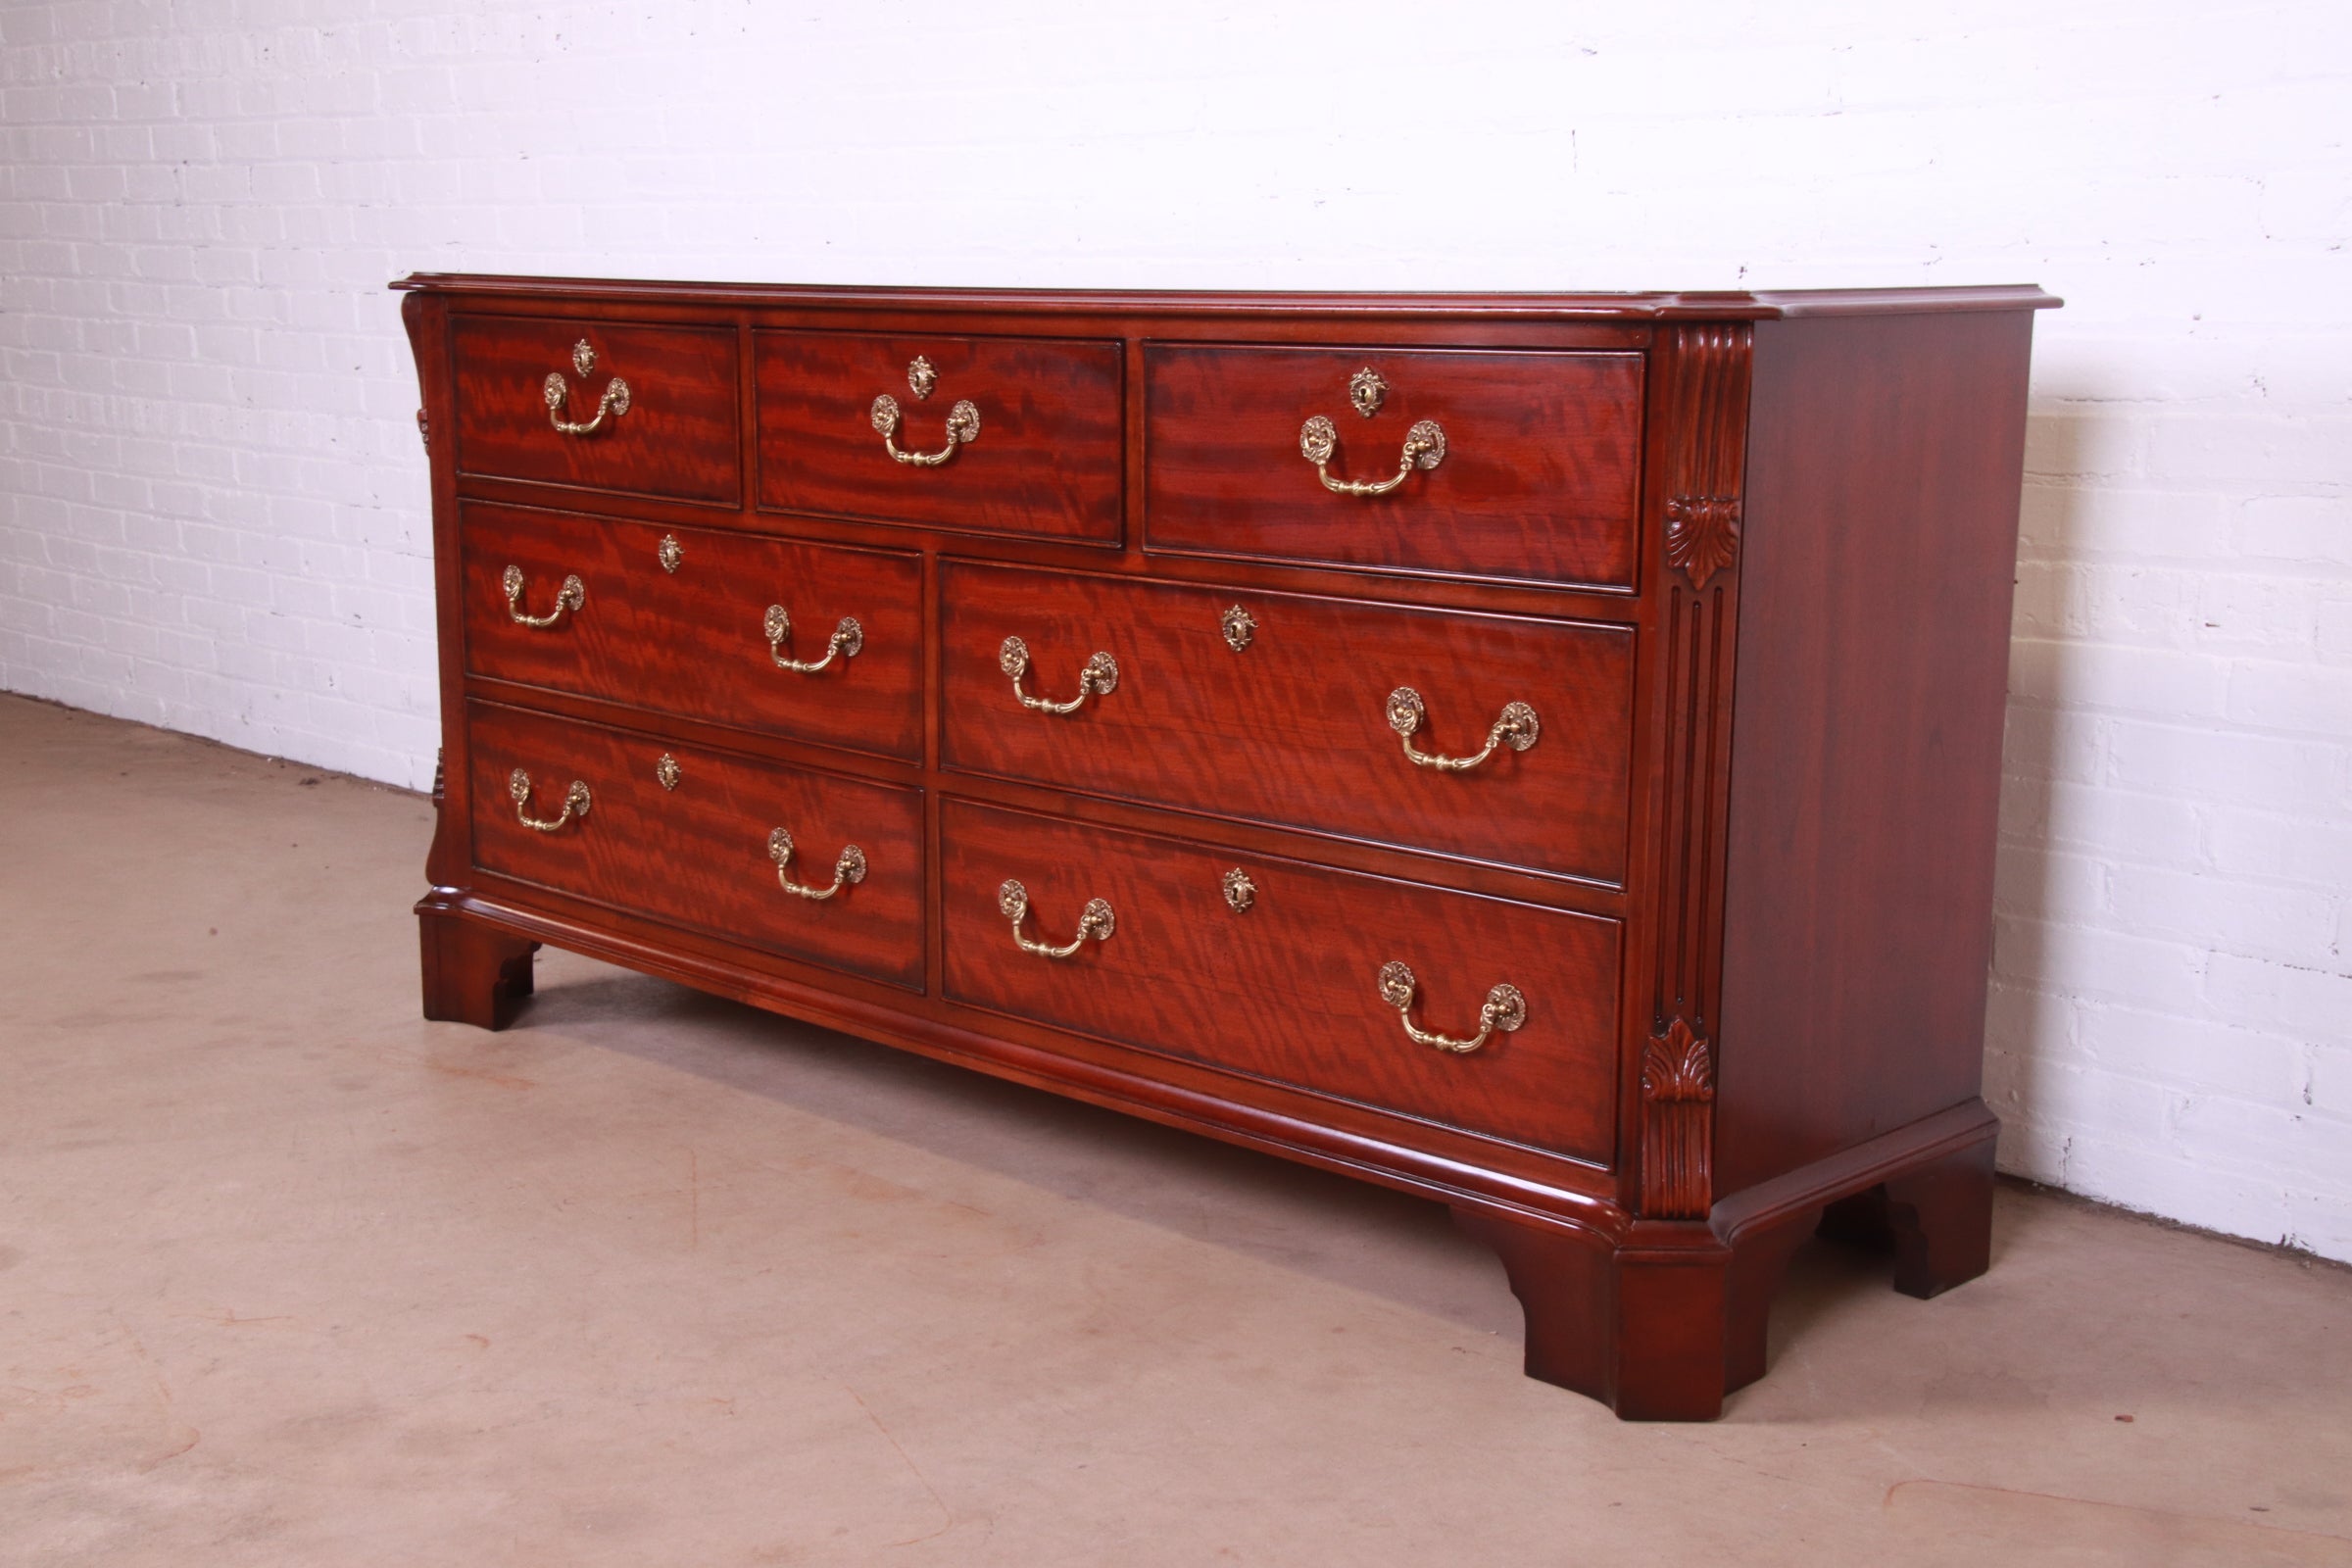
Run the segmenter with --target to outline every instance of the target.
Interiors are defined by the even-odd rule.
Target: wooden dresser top
[[[1000,310],[1135,315],[1206,313],[1233,316],[1381,316],[1618,321],[1780,319],[1807,317],[2034,310],[2057,307],[2062,301],[2032,284],[1939,287],[1774,291],[1571,293],[1201,292],[1151,290],[970,289],[605,279],[418,272],[391,284],[392,289],[457,294],[680,304],[734,304],[803,309]]]

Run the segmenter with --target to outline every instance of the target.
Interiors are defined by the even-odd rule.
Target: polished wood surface
[[[1718,1159],[1729,1188],[1764,1180],[1980,1092],[1990,911],[2031,318],[2021,314],[1802,321],[1757,329],[1748,540],[1740,573],[1737,775],[1724,868],[1724,1079]]]
[[[1617,922],[1235,852],[1210,844],[1125,833],[951,800],[943,806],[941,901],[949,999],[1355,1100],[1605,1164],[1613,1158],[1615,984],[1622,936]],[[1465,1055],[1412,1043],[1377,984],[1389,961],[1406,962],[1419,982],[1412,1012],[1419,1028],[1459,1039],[1475,1036],[1489,987],[1509,982],[1527,997],[1527,1022]],[[1058,960],[1021,951],[997,900],[1005,879],[1020,881],[1033,906],[1023,935],[1067,945],[1090,899],[1106,900],[1116,920],[1112,935]],[[1223,892],[1224,875],[1237,869],[1252,884],[1248,908],[1234,910]]]
[[[594,697],[649,710],[760,729],[861,752],[917,760],[921,757],[923,631],[921,558],[910,553],[820,546],[732,532],[647,525],[543,510],[466,502],[462,526],[466,668],[477,675]],[[805,663],[819,661],[841,617],[858,622],[860,649],[812,673],[779,668],[764,630],[770,606],[786,609],[790,635],[779,651]],[[515,622],[502,586],[508,566],[520,566],[526,580],[523,612],[548,615],[566,576],[578,575],[585,593],[580,607],[544,628]]]
[[[1643,359],[1638,354],[1527,354],[1155,345],[1146,348],[1146,542],[1152,550],[1632,586]],[[1383,482],[1396,474],[1406,433],[1419,419],[1437,420],[1447,440],[1443,460],[1381,497],[1332,493],[1300,451],[1301,423],[1317,415],[1337,426],[1334,479]],[[1361,417],[1348,397],[1352,375],[1374,369],[1388,387],[1373,416]]]
[[[638,325],[581,315],[552,318],[461,316],[450,324],[459,468],[466,472],[708,502],[733,503],[740,493],[737,336],[722,328]],[[549,373],[562,373],[570,390],[563,417],[577,424],[592,420],[611,379],[620,377],[631,390],[628,411],[610,415],[593,435],[569,436],[555,428],[542,387]],[[596,353],[594,368],[586,378],[575,373],[574,348],[584,340]]]
[[[882,522],[1113,542],[1120,530],[1122,365],[1117,343],[959,336],[952,333],[766,332],[753,335],[758,396],[758,496],[763,508]],[[889,455],[869,414],[880,395],[893,396],[903,415],[895,439],[902,449],[930,455],[945,448],[947,418],[956,402],[968,399],[979,409],[979,433],[935,468],[900,463]],[[937,374],[935,390],[920,399],[908,382],[909,366],[920,357]]]
[[[1634,639],[1623,626],[1413,610],[1327,598],[1013,569],[952,560],[941,568],[942,761],[944,766],[1480,858],[1615,885],[1625,876]],[[1502,747],[1470,771],[1448,772],[1412,764],[1385,713],[1390,693],[1400,686],[1420,692],[1428,713],[1412,744],[1423,754],[1475,755],[1507,703],[1529,703],[1542,728],[1525,752]],[[1066,716],[1024,710],[998,661],[1005,637],[1020,636],[1034,659],[1022,689],[1060,702],[1073,697],[1086,660],[1102,650],[1118,662],[1118,685]],[[1252,623],[1244,649],[1229,646],[1222,620],[1237,606]]]
[[[431,467],[446,760],[418,931],[426,1015],[500,1027],[529,1005],[531,946],[550,942],[838,1029],[1444,1201],[1502,1255],[1528,1314],[1528,1370],[1643,1417],[1702,1419],[1766,1369],[1769,1304],[1789,1251],[1815,1228],[1891,1250],[1898,1288],[1930,1295],[1983,1270],[1994,1121],[1977,1092],[1987,876],[2029,313],[2056,303],[2034,288],[1641,295],[1283,295],[823,288],[423,275],[402,284]],[[854,581],[914,618],[774,712],[735,675],[745,617],[775,577]],[[584,419],[606,375],[707,392],[700,426],[649,443],[650,420],[560,436],[535,389],[586,334],[600,360],[565,411]],[[1381,478],[1411,416],[1446,422],[1448,459],[1379,498],[1329,494],[1298,452],[1298,421],[1320,412],[1336,423],[1335,475]],[[1451,776],[1406,762],[1381,704],[1399,683],[1423,693],[1426,752],[1475,752],[1501,702],[1534,704],[1542,739]],[[1412,1042],[1377,987],[1390,956],[1416,970],[1415,1027],[1472,1035],[1488,985],[1521,986],[1528,1025],[1461,1056]],[[1030,940],[1068,941],[1087,897],[1115,901],[1115,934],[1060,960],[1019,951],[994,894],[1006,875],[1031,888]],[[902,447],[927,451],[956,398],[982,408],[982,437],[931,469],[892,462],[866,413],[886,390],[905,411]],[[1029,692],[1063,701],[1098,647],[1122,661],[1118,687],[1058,717],[1021,707],[996,660],[1005,634],[1030,643]],[[764,850],[771,825],[795,833],[797,880],[821,886],[845,841],[870,856],[869,879],[819,905],[782,891]],[[525,566],[524,610],[544,615],[564,573],[583,576],[583,612],[543,630],[514,627],[492,575]],[[506,777],[532,769],[531,812],[552,818],[572,776],[595,785],[590,818],[542,834],[517,821]],[[791,601],[793,655],[813,656],[838,615],[875,612]],[[1273,411],[1293,365],[1333,368],[1313,406]],[[1391,388],[1370,420],[1348,407],[1347,377],[1371,365]],[[1417,515],[1402,507],[1450,476],[1457,504]],[[1194,470],[1157,420],[1196,416]],[[1150,371],[1171,364],[1196,375],[1182,409]],[[683,547],[674,581],[644,561],[667,534]],[[1239,868],[1258,893],[1237,913],[1218,880]],[[1209,470],[1265,465],[1219,502]],[[1459,365],[1512,368],[1453,388],[1427,404]],[[904,380],[915,353],[938,374],[928,400]],[[625,618],[652,655],[600,646]],[[1238,606],[1252,631],[1237,652],[1220,623]],[[1458,460],[1516,453],[1506,474]]]
[[[1012,314],[1040,322],[1075,316],[1121,316],[1158,327],[1167,321],[1247,319],[1254,332],[1275,329],[1303,317],[1380,325],[1401,320],[1543,322],[1600,320],[1655,321],[1774,319],[1796,317],[2022,312],[2057,307],[2062,302],[2033,284],[1760,291],[1386,292],[966,288],[651,280],[425,271],[391,282],[389,288],[523,304],[598,302],[754,308],[791,312],[807,319],[858,319],[880,315],[949,313],[955,320]]]
[[[526,710],[477,704],[467,713],[478,864],[490,872],[562,890],[612,906],[908,987],[920,986],[924,861],[921,792],[840,775],[780,767],[681,746],[662,738],[560,720]],[[794,837],[793,881],[822,888],[844,845],[858,845],[868,859],[865,879],[822,904],[793,896],[780,887],[768,841],[777,826]],[[540,821],[558,818],[572,780],[591,790],[590,810],[551,833],[526,826],[509,793],[509,776],[518,767],[528,773],[533,789],[525,809]],[[657,772],[663,755],[678,763],[677,785],[664,788]]]

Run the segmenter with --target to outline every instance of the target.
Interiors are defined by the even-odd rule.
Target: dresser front
[[[442,788],[467,798],[447,826],[434,879],[655,946],[694,942],[761,976],[1199,1089],[1232,1103],[1444,1148],[1598,1197],[1614,1195],[1629,924],[1642,866],[1641,494],[1651,327],[1538,321],[1506,334],[1415,318],[1230,320],[1209,310],[814,308],[622,300],[557,288],[429,296],[416,326],[454,414],[442,532],[451,723]]]

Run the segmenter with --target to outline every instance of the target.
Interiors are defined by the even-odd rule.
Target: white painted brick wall
[[[514,3],[510,0],[12,0],[0,8],[0,685],[416,787],[434,750],[424,464],[410,421],[415,386],[386,280],[414,269],[827,281],[1101,285],[1550,288],[2040,281],[2071,301],[2039,323],[1987,1069],[2010,1169],[2195,1223],[2352,1258],[2352,10],[2333,0],[2219,8],[2179,0],[1992,0],[1951,9],[1821,0],[1675,7],[1331,5],[1272,0],[1222,11],[1043,0],[1020,4]]]

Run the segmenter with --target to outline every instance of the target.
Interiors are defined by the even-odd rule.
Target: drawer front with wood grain
[[[906,760],[921,758],[921,569],[914,554],[792,542],[730,531],[672,528],[533,509],[466,502],[461,514],[466,668],[468,672]]]
[[[976,532],[1104,542],[1121,537],[1122,351],[1116,342],[960,336],[938,333],[888,335],[820,331],[761,331],[753,336],[758,402],[758,497],[762,509]]]
[[[1454,351],[1155,345],[1146,349],[1146,547],[1161,551],[1628,588],[1635,580],[1643,368],[1640,353]]]
[[[640,325],[578,318],[458,316],[451,322],[459,472],[695,501],[736,505],[741,493],[738,335],[733,327]]]
[[[1623,929],[1613,920],[1231,851],[1193,841],[1120,831],[950,799],[942,803],[942,916],[947,999],[1605,1164],[1614,1158],[1616,1000]]]
[[[711,935],[913,990],[922,986],[922,791],[684,747],[658,738],[478,702],[466,709],[475,860],[482,869]]]
[[[942,764],[949,768],[1513,865],[1618,886],[1626,874],[1632,739],[1633,632],[1621,626],[1509,615],[1434,611],[1339,599],[945,562],[941,575]]]

